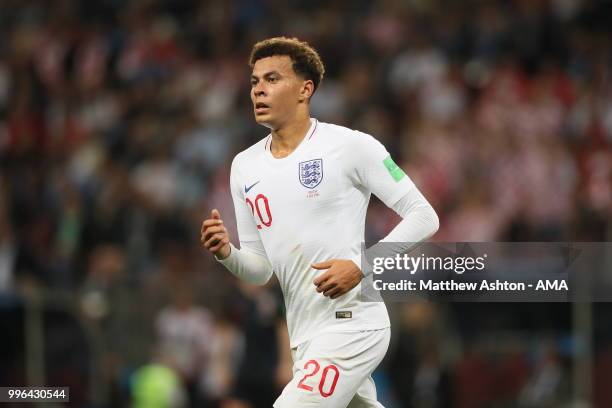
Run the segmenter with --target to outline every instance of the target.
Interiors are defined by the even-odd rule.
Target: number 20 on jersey
[[[249,198],[246,198],[246,202],[249,206],[254,216],[256,216],[257,222],[257,229],[262,229],[264,226],[269,228],[272,224],[272,215],[270,209],[268,198],[262,194],[258,194],[252,202]]]

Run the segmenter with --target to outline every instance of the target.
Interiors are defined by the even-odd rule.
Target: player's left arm
[[[412,246],[431,237],[439,229],[439,220],[435,210],[401,168],[394,163],[389,154],[382,144],[372,137],[356,131],[355,142],[351,147],[351,158],[348,170],[354,184],[365,187],[401,216],[403,220],[380,242],[389,242],[400,243],[397,252],[402,252],[407,250]],[[316,269],[326,269],[327,271],[316,278],[314,282],[317,291],[334,299],[346,293],[359,284],[364,275],[360,267],[361,263],[361,254],[351,259],[331,259],[311,265]]]

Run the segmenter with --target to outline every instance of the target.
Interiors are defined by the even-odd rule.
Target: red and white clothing
[[[426,239],[438,229],[438,219],[434,211],[410,179],[393,162],[384,146],[370,135],[343,127],[311,119],[311,126],[298,147],[285,158],[275,159],[270,151],[271,135],[237,155],[232,164],[230,180],[241,250],[232,247],[229,257],[221,261],[236,276],[255,284],[265,284],[274,272],[280,283],[284,296],[291,347],[296,349],[301,345],[327,333],[362,332],[388,328],[390,324],[384,303],[361,301],[361,284],[334,300],[317,293],[313,281],[322,271],[312,269],[311,264],[332,259],[352,259],[359,266],[361,244],[364,240],[366,211],[372,193],[404,218],[385,240],[412,243]]]

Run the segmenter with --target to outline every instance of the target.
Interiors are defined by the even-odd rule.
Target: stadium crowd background
[[[0,4],[0,324],[0,385],[27,384],[32,368],[27,365],[27,311],[33,300],[59,294],[70,300],[64,309],[49,301],[43,312],[44,376],[48,385],[69,385],[74,406],[165,406],[163,392],[181,396],[192,406],[267,407],[290,374],[283,353],[282,299],[275,284],[259,289],[240,284],[199,247],[200,223],[216,207],[230,226],[234,217],[228,183],[232,156],[268,133],[254,124],[249,97],[248,54],[253,43],[272,35],[298,36],[318,48],[326,65],[327,75],[312,101],[312,116],[368,132],[381,140],[438,211],[442,222],[437,241],[609,241],[611,236],[612,170],[612,10],[611,3],[579,0],[453,1],[246,1],[146,0],[142,1],[4,0]],[[571,304],[443,304],[389,304],[394,326],[389,355],[376,374],[380,397],[389,407],[558,407],[572,400],[572,357],[580,345],[572,333]],[[596,304],[594,318],[593,397],[597,407],[611,406],[612,331],[609,306]],[[374,199],[367,220],[367,240],[380,239],[397,223],[396,216]],[[95,326],[97,350],[82,327]],[[106,395],[93,402],[92,388]]]

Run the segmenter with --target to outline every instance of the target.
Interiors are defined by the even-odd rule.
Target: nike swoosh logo
[[[258,181],[256,182],[250,186],[248,187],[245,185],[244,191],[245,189],[245,194],[249,192],[252,188],[260,182],[261,181]]]

